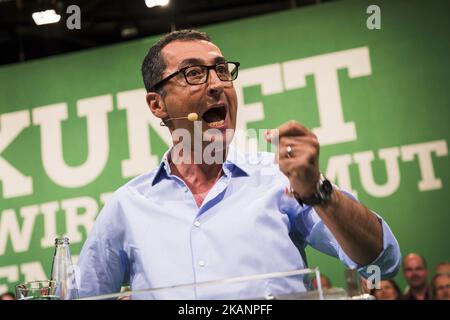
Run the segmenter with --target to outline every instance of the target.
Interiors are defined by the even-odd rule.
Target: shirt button
[[[197,219],[194,223],[195,228],[196,227],[199,227],[200,225],[200,223]]]
[[[198,263],[200,267],[204,267],[205,265],[205,261],[203,260],[199,260]]]

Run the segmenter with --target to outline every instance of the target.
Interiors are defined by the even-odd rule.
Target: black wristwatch
[[[333,189],[332,183],[321,174],[318,182],[316,186],[316,192],[311,196],[307,198],[301,198],[294,193],[295,197],[301,206],[306,205],[312,206],[320,204],[324,204],[330,200]]]

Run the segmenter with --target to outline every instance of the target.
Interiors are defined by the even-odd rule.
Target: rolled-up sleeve
[[[341,247],[331,232],[312,207],[306,206],[302,208],[298,207],[295,219],[293,221],[296,228],[304,238],[307,244],[316,249],[326,254],[337,258],[343,262],[348,268],[357,269],[360,274],[366,277],[373,275],[373,266],[379,266],[382,280],[394,277],[398,271],[400,266],[401,256],[399,245],[393,233],[388,225],[378,214],[374,213],[378,218],[382,226],[383,240],[383,247],[381,252],[375,260],[366,265],[359,265],[348,256]],[[350,197],[355,200],[353,196],[345,192]]]

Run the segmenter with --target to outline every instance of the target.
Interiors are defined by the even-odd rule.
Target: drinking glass
[[[32,281],[17,285],[16,288],[16,299],[21,300],[61,300],[57,294],[57,290],[59,286],[59,282],[48,280],[38,280],[36,281]]]

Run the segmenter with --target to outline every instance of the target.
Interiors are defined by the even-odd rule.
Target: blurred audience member
[[[16,300],[15,297],[15,295],[9,292],[7,292],[0,295],[0,300]]]
[[[376,300],[397,300],[401,299],[401,292],[397,284],[394,280],[383,280],[381,281],[380,282],[380,289],[372,289],[371,292],[372,295],[375,296]]]
[[[372,285],[371,281],[361,276],[360,278],[361,280],[361,293],[364,294],[369,294],[371,293],[371,289],[370,288]]]
[[[436,274],[433,278],[431,285],[432,297],[433,299],[442,300],[450,300],[450,275],[442,273],[440,274]]]
[[[426,262],[424,258],[420,255],[416,253],[411,253],[403,258],[403,273],[406,280],[409,286],[408,290],[405,294],[403,298],[407,300],[426,300],[430,298],[429,296],[428,279],[427,281],[428,272]]]
[[[320,281],[322,289],[330,289],[332,287],[331,282],[327,276],[321,274],[320,277]],[[313,286],[317,291],[317,284],[316,277],[314,277],[312,281]]]
[[[450,275],[450,263],[448,262],[442,262],[438,264],[437,263],[435,270],[435,274],[445,274]]]
[[[130,286],[122,286],[121,291],[121,293],[127,292],[131,292],[131,288]],[[119,297],[118,300],[132,300],[131,297],[131,293],[130,294]]]

